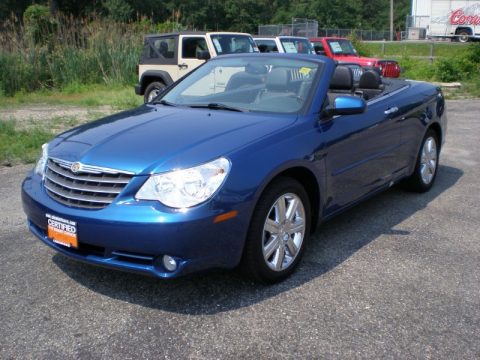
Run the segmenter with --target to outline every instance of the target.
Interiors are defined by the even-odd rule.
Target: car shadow
[[[330,271],[353,255],[360,249],[384,234],[409,235],[407,231],[395,230],[396,226],[416,212],[426,207],[432,201],[455,184],[463,174],[462,170],[447,166],[440,166],[435,186],[427,193],[421,194],[411,193],[395,187],[351,209],[318,227],[311,239],[301,265],[291,277],[278,284],[265,286],[244,279],[235,271],[213,271],[193,276],[171,280],[164,280],[102,268],[78,262],[57,253],[53,257],[53,262],[66,274],[78,283],[94,291],[114,299],[136,304],[146,307],[177,313],[194,315],[219,313],[249,306],[302,285]]]

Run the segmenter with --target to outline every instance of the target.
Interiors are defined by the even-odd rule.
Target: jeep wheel
[[[147,103],[151,102],[151,101],[157,97],[166,86],[163,82],[151,82],[147,87],[145,91],[144,98],[144,102]]]

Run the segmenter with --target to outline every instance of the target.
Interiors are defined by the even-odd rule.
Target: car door
[[[320,126],[325,142],[324,154],[326,170],[327,201],[326,214],[332,213],[354,202],[385,185],[390,183],[404,168],[405,163],[401,161],[399,150],[401,146],[401,127],[402,111],[396,106],[393,98],[388,96],[367,103],[367,109],[365,113],[357,115],[345,115],[322,121]]]
[[[179,45],[180,49],[178,63],[178,71],[179,77],[181,77],[193,70],[205,62],[205,60],[201,60],[197,58],[198,51],[208,51],[208,48],[206,38],[204,35],[181,35],[179,41]]]

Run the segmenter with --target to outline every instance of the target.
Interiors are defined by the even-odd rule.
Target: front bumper
[[[131,197],[120,195],[112,204],[100,210],[91,210],[68,207],[57,202],[48,196],[38,175],[30,174],[22,183],[22,201],[24,210],[27,216],[30,231],[46,244],[56,250],[74,259],[101,266],[167,278],[174,277],[211,268],[233,268],[239,263],[248,226],[249,217],[246,204],[221,208],[208,203],[183,211],[169,209],[154,201],[138,201]],[[46,213],[77,222],[78,250],[54,243],[47,235],[47,222]],[[166,270],[162,263],[162,255],[168,255],[177,260],[178,268],[172,272]],[[215,217],[231,210],[238,210],[238,215],[232,219],[215,223]]]
[[[142,88],[140,84],[136,84],[138,85],[135,85],[134,90],[135,88],[135,94],[138,95],[144,95],[144,91],[143,93]]]

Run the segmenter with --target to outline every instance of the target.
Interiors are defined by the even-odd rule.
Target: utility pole
[[[393,35],[394,31],[393,26],[393,0],[390,0],[390,41],[393,41]]]

